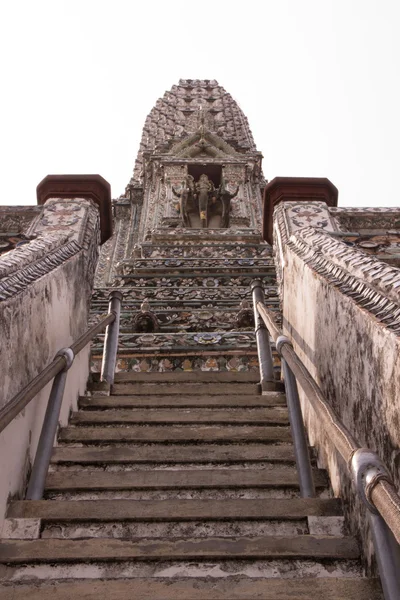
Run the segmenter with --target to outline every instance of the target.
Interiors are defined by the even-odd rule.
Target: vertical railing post
[[[67,372],[73,363],[74,355],[70,348],[64,348],[58,352],[56,356],[62,356],[65,360],[65,368],[55,376],[48,402],[37,449],[26,495],[26,500],[39,500],[42,498],[49,466],[61,408],[67,375]]]
[[[381,581],[385,600],[395,600],[400,598],[400,553],[399,546],[387,524],[381,516],[368,511],[369,520],[371,528],[372,535],[378,566]]]
[[[385,600],[398,600],[400,596],[400,548],[391,531],[371,500],[371,493],[376,482],[382,479],[391,481],[391,476],[384,464],[376,453],[366,448],[359,448],[353,455],[351,462],[351,468],[355,485],[358,493],[367,510],[379,572]]]
[[[114,378],[118,346],[118,341],[120,321],[120,312],[123,295],[119,290],[112,290],[109,296],[109,313],[114,313],[115,317],[114,321],[109,325],[107,327],[105,334],[101,374],[101,381],[104,381],[111,385],[114,383]]]
[[[292,371],[283,357],[281,357],[282,366],[291,432],[294,446],[295,458],[299,480],[300,492],[301,497],[312,498],[316,496],[311,464],[307,440],[301,408],[296,380]],[[276,341],[276,348],[279,355],[283,343],[287,343],[291,344],[290,340],[285,336],[279,336]]]
[[[274,382],[273,365],[272,353],[269,334],[265,325],[257,310],[257,302],[265,303],[265,299],[263,285],[261,280],[256,279],[251,282],[255,327],[255,331],[258,355],[259,363],[260,375],[261,393],[271,391]]]

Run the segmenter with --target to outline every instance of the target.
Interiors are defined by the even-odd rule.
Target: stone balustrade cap
[[[111,205],[111,188],[109,183],[102,177],[96,174],[86,175],[48,175],[37,185],[37,203],[42,206],[48,198],[52,197],[69,198],[77,197],[90,198],[99,206],[100,218],[101,244],[110,238],[113,232],[113,225]]]
[[[268,183],[264,189],[263,204],[264,202],[263,217],[263,239],[272,245],[273,231],[273,213],[275,208],[280,202],[285,201],[299,202],[322,201],[331,207],[336,207],[338,200],[338,190],[329,179],[325,178],[295,177],[276,177]]]

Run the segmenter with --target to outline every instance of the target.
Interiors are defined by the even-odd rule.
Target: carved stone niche
[[[248,300],[242,300],[240,304],[239,311],[236,316],[235,320],[235,324],[237,328],[242,329],[254,329],[254,312]]]
[[[146,298],[141,305],[140,310],[134,317],[132,323],[132,328],[135,333],[150,333],[159,331],[159,323],[155,313],[151,311],[149,302],[147,298]]]
[[[224,165],[212,162],[194,161],[181,165],[181,169],[166,167],[165,174],[166,198],[164,216],[162,222],[162,226],[178,226],[193,229],[227,229],[230,224],[231,201],[239,193],[239,185],[233,186],[231,181],[226,179],[224,175]]]

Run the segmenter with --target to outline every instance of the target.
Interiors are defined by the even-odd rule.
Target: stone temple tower
[[[93,307],[96,313],[105,311],[109,287],[120,288],[124,292],[123,313],[123,335],[121,339],[119,370],[248,370],[257,368],[253,318],[250,304],[250,283],[255,277],[263,279],[270,306],[277,303],[271,247],[261,240],[262,191],[266,184],[262,171],[262,155],[256,148],[247,120],[237,103],[215,80],[181,80],[156,103],[146,119],[133,175],[126,188],[125,195],[114,202],[116,235],[104,245],[98,269]],[[160,351],[157,360],[146,355],[155,348]]]

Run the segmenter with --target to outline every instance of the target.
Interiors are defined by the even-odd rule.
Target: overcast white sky
[[[3,2],[0,17],[1,84],[1,204],[35,204],[35,186],[48,173],[99,173],[111,183],[114,198],[122,193],[131,175],[144,120],[158,98],[182,77],[216,79],[238,102],[248,118],[258,149],[264,153],[264,174],[269,180],[276,176],[326,176],[339,188],[339,206],[400,206],[399,172],[400,118],[400,0],[211,0],[183,1],[67,0]]]

